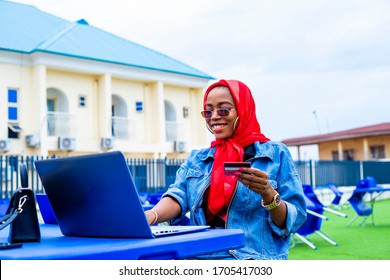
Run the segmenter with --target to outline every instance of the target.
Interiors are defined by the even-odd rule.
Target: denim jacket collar
[[[273,146],[272,146],[270,142],[260,143],[261,142],[256,142],[252,145],[254,145],[256,153],[255,152],[254,159],[265,157],[269,158],[273,161],[275,161],[275,150]],[[214,158],[215,151],[216,147],[211,147],[213,148],[202,150],[204,151],[200,152],[197,156],[201,161],[206,162],[206,161]]]

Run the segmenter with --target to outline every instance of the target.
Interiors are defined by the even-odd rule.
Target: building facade
[[[299,149],[303,146],[308,145],[318,145],[319,159],[322,160],[386,160],[390,159],[390,123],[381,123],[378,124],[325,134],[303,137],[287,139],[283,140],[282,142],[291,147],[297,147],[298,151],[298,155],[300,155]]]
[[[213,77],[174,59],[89,25],[85,20],[70,22],[44,12],[32,6],[0,0],[0,153],[15,155],[72,155],[117,150],[121,150],[127,157],[184,157],[190,149],[202,147],[208,144],[207,133],[201,114],[203,93]]]

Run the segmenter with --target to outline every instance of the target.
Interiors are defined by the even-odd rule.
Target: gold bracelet
[[[155,224],[158,220],[158,215],[156,211],[155,213],[155,211],[151,209],[152,210],[148,210],[145,212],[152,212],[153,213],[155,217],[152,223],[149,224],[151,225]]]

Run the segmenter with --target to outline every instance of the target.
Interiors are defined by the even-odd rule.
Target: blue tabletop
[[[161,259],[182,259],[218,251],[234,249],[245,246],[245,236],[242,230],[208,230],[200,232],[155,238],[151,239],[99,238],[72,237],[64,236],[57,225],[41,224],[41,242],[33,243],[23,243],[22,248],[0,250],[0,260],[13,259],[85,259],[92,260],[96,259],[113,260]],[[0,242],[7,242],[8,233],[8,229],[3,229],[0,233]]]
[[[355,188],[354,192],[373,193],[376,192],[381,192],[390,191],[390,188],[380,187],[369,187],[367,188]]]

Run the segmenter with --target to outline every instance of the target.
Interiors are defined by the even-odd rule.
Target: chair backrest
[[[367,188],[369,187],[368,182],[366,179],[361,179],[359,180],[358,181],[356,187],[357,188],[361,188],[359,189],[363,188]]]
[[[328,188],[333,192],[335,196],[331,203],[333,205],[339,205],[343,194],[338,188],[336,184],[332,183],[328,183]]]
[[[322,224],[322,219],[309,213],[307,213],[307,219],[304,224],[301,228],[303,228],[297,232],[304,236],[312,233],[315,231],[320,229]],[[306,193],[304,196],[306,204],[307,209],[317,213],[318,214],[322,215],[324,211],[323,207],[315,203],[308,197],[307,198]]]
[[[370,176],[366,176],[365,180],[366,180],[368,187],[377,187],[377,184],[375,179],[373,178],[375,177]]]
[[[155,193],[149,193],[148,197],[148,201],[149,200],[151,204],[157,204],[158,202],[161,198],[165,191],[159,191]]]
[[[328,183],[328,188],[336,195],[342,196],[341,195],[344,193],[340,191],[335,183]]]
[[[303,236],[309,235],[320,229],[322,223],[322,219],[316,216],[312,215],[308,213],[306,221],[302,225],[296,232]]]
[[[351,196],[348,200],[351,205],[354,209],[356,213],[360,216],[367,216],[372,214],[372,210],[370,206],[365,203],[363,199],[364,193],[362,192],[358,192],[354,191]]]
[[[311,185],[305,184],[302,185],[304,193],[315,205],[316,203],[317,207],[319,207],[323,208],[324,206],[320,201],[314,191]]]

